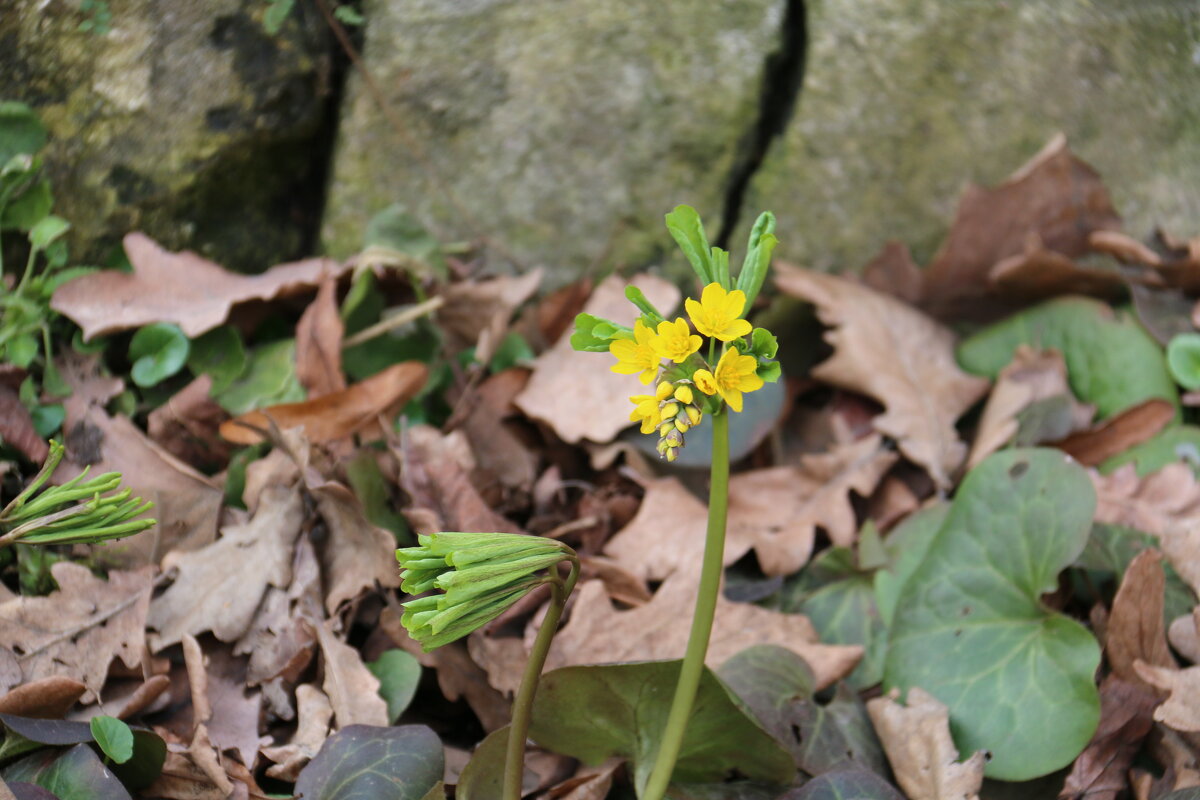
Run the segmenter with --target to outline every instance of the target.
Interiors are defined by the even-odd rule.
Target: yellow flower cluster
[[[610,370],[622,374],[637,374],[644,385],[655,381],[665,361],[676,380],[660,380],[654,394],[635,395],[630,398],[635,407],[629,419],[640,423],[642,433],[659,432],[658,452],[668,461],[674,461],[688,429],[700,423],[702,412],[693,388],[710,397],[719,396],[733,411],[743,411],[743,394],[761,388],[764,380],[757,374],[758,360],[752,355],[745,355],[730,343],[752,333],[752,325],[742,317],[746,303],[745,294],[740,290],[728,291],[716,282],[704,287],[700,300],[687,299],[685,307],[692,324],[701,335],[693,334],[687,320],[661,321],[654,330],[639,319],[635,324],[632,337],[613,340],[608,349],[618,362]],[[723,351],[715,366],[697,354],[703,345],[702,335],[723,342]],[[679,377],[672,365],[681,365],[683,377]]]

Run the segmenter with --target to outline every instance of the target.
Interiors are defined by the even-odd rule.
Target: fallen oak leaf
[[[287,744],[262,748],[262,754],[275,764],[265,771],[269,777],[294,782],[300,771],[317,753],[329,734],[333,710],[328,697],[318,688],[310,684],[302,684],[296,688],[297,713],[298,719],[296,731]]]
[[[296,378],[307,391],[310,400],[347,389],[342,369],[342,347],[344,326],[337,307],[336,278],[330,277],[322,281],[315,298],[302,315],[296,326]]]
[[[125,251],[133,268],[132,274],[109,270],[79,277],[60,286],[53,295],[50,307],[82,327],[84,340],[157,322],[175,323],[190,339],[223,324],[234,305],[253,300],[266,301],[315,287],[328,277],[338,277],[350,267],[327,258],[317,258],[275,266],[258,275],[246,275],[230,272],[192,252],[171,253],[143,234],[130,232],[123,240]]]
[[[950,735],[948,707],[917,686],[908,690],[906,706],[898,704],[899,692],[894,689],[886,696],[872,699],[867,702],[868,713],[883,745],[897,782],[910,800],[978,800],[986,757],[983,751],[975,752],[964,762],[959,763],[959,755]]]
[[[1175,730],[1183,732],[1200,732],[1200,667],[1195,666],[1182,669],[1155,666],[1136,659],[1133,665],[1135,672],[1142,681],[1169,694],[1168,698],[1154,710],[1153,718]]]
[[[1037,233],[1032,233],[1026,238],[1024,252],[999,260],[987,273],[987,279],[999,295],[1013,298],[1020,302],[1033,302],[1067,294],[1086,295],[1110,300],[1123,296],[1127,279],[1117,270],[1085,266],[1077,263],[1071,258],[1047,248]]]
[[[1075,761],[1059,795],[1060,800],[1116,800],[1128,787],[1128,771],[1141,747],[1143,740],[1153,727],[1152,712],[1158,701],[1154,693],[1140,685],[1126,682],[1113,675],[1108,675],[1100,686],[1101,713],[1099,726],[1091,741]]]
[[[325,674],[323,689],[329,699],[338,730],[354,725],[388,726],[389,722],[386,703],[379,693],[380,682],[365,665],[358,650],[343,642],[333,634],[333,620],[313,623],[324,658]]]
[[[280,428],[304,427],[306,438],[315,443],[329,443],[376,425],[380,417],[389,419],[421,390],[428,377],[428,367],[421,362],[411,361],[393,365],[372,376],[345,389],[302,402],[281,404],[250,412],[220,425],[221,437],[237,444],[252,444],[263,441],[271,419]]]
[[[129,668],[140,666],[145,645],[145,628],[152,587],[152,571],[146,568],[133,572],[110,571],[108,581],[95,577],[86,566],[61,560],[49,568],[60,589],[44,597],[21,596],[0,604],[0,652],[10,652],[21,669],[20,681],[26,682],[55,675],[65,676],[82,682],[87,688],[82,702],[91,702],[104,686],[111,661],[118,658]]]
[[[544,270],[537,268],[524,274],[513,276],[504,276],[478,281],[467,280],[448,284],[441,293],[444,303],[436,312],[437,327],[447,336],[452,351],[479,345],[481,338],[491,335],[493,347],[499,340],[497,334],[502,334],[512,314],[536,292],[541,281]]]
[[[264,490],[257,512],[246,524],[225,527],[222,538],[197,552],[172,552],[164,560],[164,569],[178,568],[179,572],[173,584],[151,604],[146,624],[157,631],[150,636],[152,649],[156,652],[181,641],[184,636],[210,631],[221,641],[233,642],[246,633],[269,585],[285,588],[291,581],[292,551],[304,517],[299,491],[275,485]]]
[[[926,469],[939,487],[948,488],[952,483],[951,477],[964,461],[967,452],[954,427],[956,420],[986,392],[989,382],[959,370],[955,357],[954,333],[920,312],[895,299],[849,280],[777,263],[775,279],[778,287],[787,294],[816,304],[819,319],[831,328],[824,337],[834,348],[834,356],[813,368],[812,373],[818,380],[865,394],[883,404],[886,412],[872,419],[874,429],[897,440],[900,451],[910,460]]]
[[[1126,570],[1113,602],[1106,630],[1105,652],[1114,675],[1124,681],[1139,685],[1141,681],[1134,667],[1134,662],[1139,660],[1157,667],[1176,667],[1166,637],[1163,615],[1165,580],[1161,554],[1155,549],[1146,549],[1136,555]]]
[[[628,397],[640,390],[640,384],[629,376],[612,373],[606,364],[596,362],[594,354],[573,350],[568,337],[560,337],[553,347],[538,357],[528,384],[513,401],[526,415],[549,425],[560,438],[569,444],[577,444],[585,439],[601,443],[609,442],[621,431],[630,426]],[[631,324],[637,311],[625,297],[625,281],[613,274],[598,286],[584,308],[584,312],[622,324]],[[662,279],[642,274],[629,283],[642,291],[650,302],[666,314],[678,305],[681,294],[673,285]]]
[[[220,424],[229,418],[229,414],[210,397],[212,378],[206,374],[198,377],[150,413],[147,420],[147,432],[151,440],[182,462],[199,468],[217,470],[226,467],[234,448],[223,441],[218,434]]]

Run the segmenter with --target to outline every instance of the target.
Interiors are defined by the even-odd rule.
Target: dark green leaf
[[[948,706],[951,726],[959,752],[991,751],[985,774],[1004,780],[1027,780],[1068,765],[1082,750],[1097,727],[1100,703],[1094,677],[1101,656],[1095,638],[1079,623],[1042,605],[1040,596],[1055,589],[1059,572],[1076,560],[1087,542],[1096,501],[1091,482],[1083,468],[1056,450],[1005,450],[989,457],[966,476],[941,528],[930,542],[925,557],[902,588],[891,627],[885,671],[885,689],[921,686]]]
[[[1133,462],[1138,476],[1142,477],[1158,471],[1169,463],[1180,462],[1187,464],[1200,476],[1200,428],[1192,425],[1177,425],[1166,429],[1150,439],[1102,462],[1099,469],[1103,473],[1109,473],[1126,463]]]
[[[291,12],[294,5],[295,0],[268,0],[269,5],[263,16],[263,28],[271,36],[277,35],[281,29],[284,22]]]
[[[39,180],[12,200],[0,210],[0,230],[11,229],[28,231],[49,214],[53,206],[53,197],[48,181]]]
[[[351,287],[343,301],[340,310],[340,316],[343,321],[346,335],[350,336],[379,321],[385,306],[384,295],[378,288],[376,279],[372,270],[364,270],[355,276]]]
[[[46,130],[36,113],[25,103],[14,101],[0,101],[0,166],[7,164],[15,155],[35,155],[45,143],[47,136]]]
[[[128,356],[132,362],[131,377],[138,386],[145,387],[153,386],[178,372],[186,363],[190,349],[190,342],[177,325],[167,323],[155,323],[139,329],[131,339]]]
[[[719,677],[749,708],[762,726],[790,751],[798,768],[811,775],[817,775],[852,763],[881,774],[887,772],[884,755],[862,702],[852,690],[841,685],[832,702],[818,703],[814,698],[814,678],[807,664],[792,651],[773,645],[760,645],[745,650],[726,661],[718,671]]]
[[[699,215],[694,208],[681,204],[665,216],[667,228],[685,255],[703,285],[707,285],[716,281],[711,260],[711,249]]]
[[[85,722],[31,718],[8,714],[0,714],[0,722],[10,731],[14,732],[31,741],[40,744],[62,746],[94,741],[89,724]]]
[[[660,322],[664,321],[664,317],[645,296],[641,289],[632,285],[625,287],[625,297],[642,312],[642,319],[648,328],[655,329]]]
[[[166,742],[153,731],[135,727],[133,731],[133,752],[130,760],[122,764],[115,764],[110,767],[125,786],[132,791],[139,791],[151,785],[161,774],[167,751]]]
[[[890,626],[900,593],[904,585],[923,560],[928,547],[940,529],[950,509],[949,504],[938,504],[910,515],[890,533],[883,545],[889,556],[889,565],[875,573],[874,582],[877,607],[884,624]]]
[[[904,796],[894,787],[875,774],[861,769],[847,769],[821,775],[797,789],[793,789],[777,800],[904,800]]]
[[[336,19],[346,25],[355,27],[360,26],[366,21],[360,13],[350,6],[339,6],[334,11],[334,15]]]
[[[5,361],[22,368],[28,367],[37,356],[40,344],[38,338],[31,333],[17,335],[7,343],[4,354]]]
[[[203,334],[191,342],[190,352],[187,359],[187,367],[197,376],[208,374],[212,380],[210,395],[214,396],[226,391],[247,369],[248,357],[241,337],[236,328],[230,325],[222,325]]]
[[[131,800],[130,794],[112,772],[106,769],[92,749],[86,744],[77,744],[65,752],[54,749],[45,749],[32,754],[10,766],[0,773],[5,782],[22,781],[36,784],[52,792],[61,800]]]
[[[43,438],[47,438],[59,430],[65,417],[65,407],[61,404],[36,405],[30,412],[34,428],[38,435]]]
[[[22,781],[12,781],[7,783],[8,788],[13,794],[15,800],[60,800],[54,793],[42,787],[35,784]]]
[[[821,641],[833,644],[856,644],[864,647],[864,658],[847,679],[851,686],[860,689],[875,685],[882,679],[883,659],[886,649],[887,630],[877,610],[871,574],[856,569],[853,552],[844,548],[829,548],[815,558],[796,576],[785,584],[780,607],[784,612],[805,614],[818,630]]]
[[[390,531],[401,545],[415,544],[415,539],[405,519],[396,511],[386,482],[374,454],[369,450],[363,449],[356,456],[345,463],[346,474],[350,487],[362,506],[367,518],[371,523]]]
[[[133,732],[125,722],[110,716],[99,715],[90,719],[90,732],[103,753],[115,763],[122,764],[130,760],[133,754],[134,742]]]
[[[543,676],[534,705],[530,736],[542,746],[595,765],[613,755],[631,760],[635,786],[642,790],[648,779],[668,713],[681,662],[673,661],[570,667],[555,670]],[[673,777],[677,781],[702,783],[723,780],[735,774],[782,785],[789,783],[795,771],[789,754],[741,708],[727,688],[709,671],[705,669]]]
[[[441,742],[432,730],[424,726],[378,727],[362,725],[352,725],[343,728],[325,741],[319,753],[301,772],[295,785],[295,792],[308,800],[374,800],[385,797],[389,800],[420,800],[443,778],[444,756]]]
[[[421,666],[415,657],[399,648],[383,652],[379,658],[366,664],[373,675],[380,680],[379,694],[387,701],[389,720],[393,725],[410,703],[415,693],[421,677]]]
[[[506,752],[510,729],[507,725],[488,734],[473,752],[470,760],[461,773],[456,789],[455,800],[495,800],[502,796]]]
[[[433,327],[421,325],[406,333],[390,332],[349,348],[343,351],[343,366],[347,375],[354,380],[362,380],[396,363],[413,360],[431,363],[436,359],[441,342],[438,332]],[[428,383],[421,396],[433,390]]]
[[[304,392],[295,375],[295,339],[284,339],[257,346],[251,355],[247,371],[228,388],[214,396],[218,403],[230,413],[236,416],[254,409],[285,402],[294,402],[304,399]]]
[[[780,787],[776,785],[752,781],[732,781],[728,782],[698,784],[694,783],[671,784],[665,796],[668,800],[775,800],[779,795]]]
[[[1106,418],[1150,398],[1162,398],[1179,407],[1178,392],[1168,372],[1161,348],[1130,315],[1114,313],[1108,304],[1086,298],[1070,297],[1044,303],[987,328],[962,342],[957,353],[960,365],[968,371],[993,378],[1009,363],[1016,348],[1023,344],[1042,349],[1053,348],[1063,353],[1072,391],[1082,401],[1095,404],[1100,418]]]
[[[488,367],[491,372],[499,372],[515,366],[526,365],[533,361],[536,355],[523,336],[515,331],[510,331],[496,348]]]

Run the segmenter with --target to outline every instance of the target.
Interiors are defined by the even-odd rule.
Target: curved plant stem
[[[728,497],[729,456],[728,425],[729,411],[723,411],[713,416],[713,440],[708,522],[702,568],[691,630],[676,689],[653,769],[641,800],[661,800],[665,794],[679,754],[703,670],[714,618],[722,573]]]
[[[514,699],[506,753],[503,789],[503,800],[521,800],[525,746],[537,684],[566,602],[577,580],[580,566],[578,558],[570,554],[570,572],[565,582],[555,580],[550,584],[552,593],[551,602],[534,643],[517,693]]]

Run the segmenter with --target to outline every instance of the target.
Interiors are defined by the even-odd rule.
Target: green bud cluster
[[[0,547],[17,542],[35,545],[89,544],[121,538],[147,529],[157,523],[154,519],[134,519],[154,506],[138,497],[131,497],[131,489],[117,491],[122,479],[121,473],[111,472],[87,480],[88,468],[75,478],[60,486],[42,489],[63,458],[64,448],[59,442],[51,441],[48,459],[32,482],[0,512]]]
[[[419,546],[396,550],[396,556],[402,570],[402,591],[414,595],[426,595],[404,603],[403,624],[412,636],[427,651],[461,638],[494,619],[535,588],[559,580],[553,567],[563,561],[575,561],[574,551],[555,540],[522,534],[442,532],[418,537]]]

